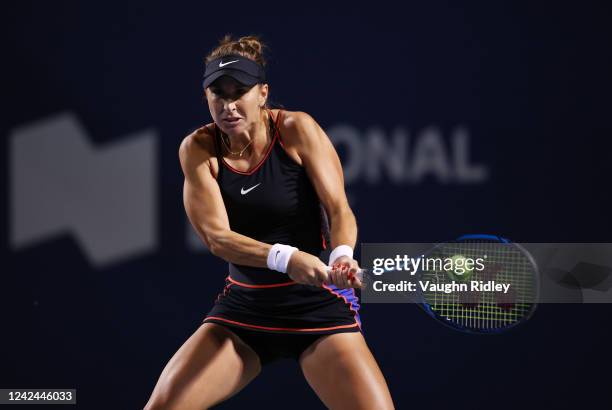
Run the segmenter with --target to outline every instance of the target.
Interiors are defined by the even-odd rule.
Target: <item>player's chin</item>
[[[221,128],[223,132],[231,138],[232,137],[240,134],[244,131],[244,127],[233,127],[229,128],[223,127],[225,128]]]
[[[219,125],[223,132],[230,136],[239,134],[245,130],[246,126],[246,120],[243,118],[241,118],[233,121],[221,120],[221,123]]]

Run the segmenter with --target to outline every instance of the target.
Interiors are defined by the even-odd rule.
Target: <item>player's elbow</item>
[[[221,238],[221,230],[212,230],[200,224],[193,224],[194,228],[198,236],[212,254],[216,256],[219,254],[223,241]]]
[[[207,233],[207,238],[207,245],[211,253],[216,256],[222,257],[224,253],[225,245],[227,242],[227,231],[223,230],[218,230]]]
[[[355,216],[348,204],[345,206],[340,206],[332,208],[329,213],[329,217],[330,221],[335,220],[344,220],[354,222],[356,221]]]
[[[208,247],[211,254],[219,257],[221,252],[220,251],[220,246],[215,242],[209,241],[209,243]]]

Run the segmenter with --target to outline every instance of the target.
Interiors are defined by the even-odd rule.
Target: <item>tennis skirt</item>
[[[361,331],[361,321],[359,315],[359,300],[354,289],[339,289],[333,285],[318,287],[299,284],[292,281],[274,284],[258,285],[242,282],[228,275],[225,281],[225,287],[204,319],[203,323],[210,322],[259,332],[305,334],[330,334],[344,332]]]

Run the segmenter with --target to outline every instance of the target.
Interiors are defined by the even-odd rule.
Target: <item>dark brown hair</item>
[[[263,43],[259,37],[254,35],[241,37],[237,40],[233,40],[231,34],[226,34],[219,42],[218,46],[207,56],[205,60],[206,64],[216,58],[233,54],[237,54],[256,62],[265,67],[266,63],[263,55],[264,49],[268,48]]]

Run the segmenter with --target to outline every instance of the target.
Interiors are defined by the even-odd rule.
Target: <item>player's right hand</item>
[[[359,265],[357,261],[347,256],[341,256],[334,261],[332,266],[328,268],[328,274],[330,278],[330,281],[340,289],[351,288],[362,288],[363,286],[362,280],[357,275],[357,273],[360,269]]]

